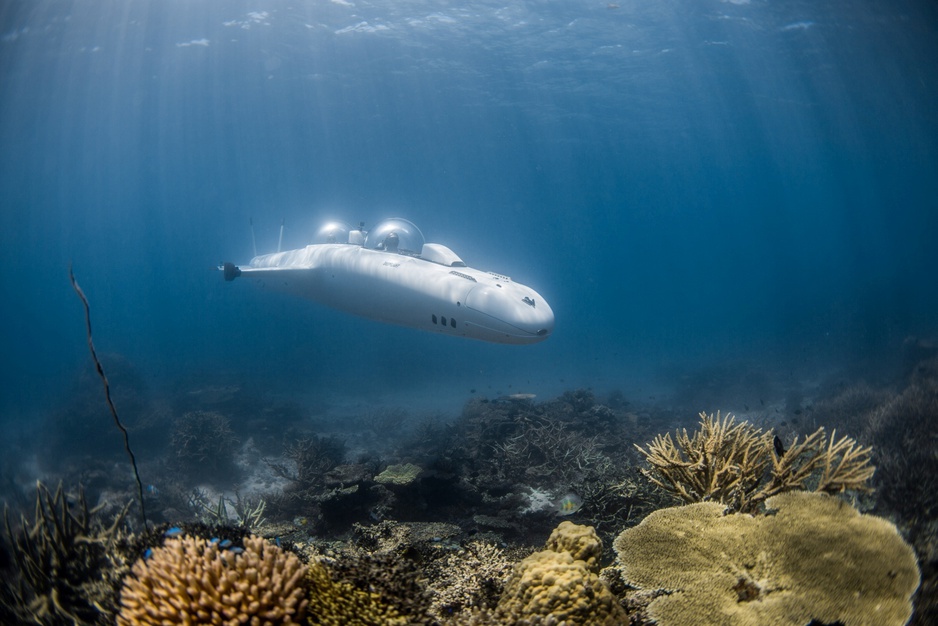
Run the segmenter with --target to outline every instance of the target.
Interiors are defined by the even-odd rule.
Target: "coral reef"
[[[186,413],[175,422],[172,433],[171,442],[172,454],[180,469],[185,471],[194,470],[203,477],[207,474],[214,478],[223,478],[233,470],[233,456],[238,443],[231,428],[230,420],[222,414],[214,412],[195,411]]]
[[[473,541],[455,553],[451,553],[431,565],[428,574],[428,585],[432,600],[430,614],[441,621],[461,614],[481,610],[491,610],[495,608],[513,569],[513,563],[500,548],[490,543]]]
[[[12,525],[7,510],[4,515],[6,545],[12,570],[3,574],[0,583],[0,617],[4,623],[68,624],[100,624],[113,623],[113,614],[108,607],[113,606],[120,578],[128,567],[123,522],[131,503],[126,504],[108,524],[98,514],[101,507],[89,510],[83,491],[79,488],[75,504],[69,504],[67,494],[60,483],[54,494],[42,483],[37,483],[34,520],[21,516],[17,529]]]
[[[297,557],[255,536],[245,538],[243,551],[239,554],[221,549],[218,543],[190,536],[168,539],[163,546],[153,549],[152,554],[134,564],[132,574],[125,581],[121,594],[121,609],[117,623],[121,626],[139,626],[175,623],[225,624],[229,623],[276,624],[302,623],[308,601],[304,577],[306,570]]]
[[[570,522],[563,522],[555,530],[548,542],[548,549],[530,555],[520,563],[506,585],[504,593],[497,607],[497,613],[504,622],[518,625],[587,624],[598,626],[624,624],[628,619],[611,592],[598,577],[595,556],[601,552],[601,546],[592,529],[585,529]],[[580,560],[577,556],[584,556],[589,560]]]
[[[307,582],[311,589],[309,623],[327,626],[403,626],[412,623],[408,616],[402,615],[391,605],[383,601],[379,593],[360,589],[348,582],[334,582],[325,567],[320,563],[314,561],[309,566],[307,574]]]
[[[594,528],[589,526],[575,524],[569,521],[565,521],[560,523],[547,540],[546,546],[548,550],[560,553],[568,553],[576,560],[585,562],[589,570],[597,570],[599,560],[602,554],[602,543],[598,537]]]
[[[391,554],[372,554],[361,552],[343,553],[342,558],[317,560],[326,568],[333,583],[329,588],[333,596],[337,594],[340,598],[351,597],[353,606],[365,605],[376,621],[364,623],[392,624],[399,619],[408,624],[426,623],[431,621],[428,615],[431,600],[426,590],[417,561],[407,555]],[[336,618],[346,616],[348,609],[335,607],[331,613]],[[312,600],[313,605],[334,601],[315,596]],[[310,575],[323,584],[321,575],[315,572]],[[324,609],[321,614],[331,614]]]
[[[506,536],[522,537],[549,532],[557,524],[552,502],[573,491],[583,502],[581,517],[587,517],[600,533],[611,536],[629,522],[635,523],[664,500],[656,491],[642,485],[634,469],[639,457],[632,447],[633,426],[639,422],[638,417],[600,405],[590,391],[576,390],[544,403],[508,397],[494,401],[476,398],[467,403],[460,418],[447,428],[437,428],[432,422],[417,432],[419,439],[408,443],[407,457],[417,459],[425,471],[413,485],[425,507],[448,518],[471,518],[484,530],[494,529]],[[529,494],[542,496],[542,507],[531,507]],[[407,500],[398,492],[399,504],[419,504],[415,499]]]
[[[725,506],[715,503],[700,503],[660,510],[647,517],[642,523],[623,532],[614,543],[623,580],[653,597],[647,605],[647,616],[660,625],[761,624],[777,623],[806,624],[814,620],[824,624],[839,623],[849,626],[882,626],[906,624],[912,613],[911,597],[920,581],[914,553],[889,521],[859,512],[841,500],[822,494],[792,491],[772,497],[765,504],[775,514],[759,517],[740,513],[724,515]]]
[[[397,485],[401,486],[413,483],[418,477],[422,470],[419,466],[411,463],[390,465],[383,471],[374,478],[375,482],[383,484]]]
[[[799,442],[797,436],[787,451],[777,449],[772,430],[765,432],[745,421],[737,423],[730,413],[721,420],[719,411],[715,417],[702,412],[699,430],[690,436],[685,429],[676,432],[673,440],[670,434],[659,435],[645,448],[635,445],[653,469],[642,471],[652,482],[674,496],[688,503],[712,501],[727,504],[733,511],[756,512],[766,499],[783,492],[806,489],[810,480],[813,491],[835,493],[847,490],[867,491],[875,469],[870,461],[872,450],[847,437],[836,438],[836,431],[828,438],[822,427]]]

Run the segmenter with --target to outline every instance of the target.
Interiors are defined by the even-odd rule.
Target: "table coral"
[[[302,623],[307,604],[304,580],[305,568],[296,556],[282,550],[259,537],[245,537],[243,554],[221,549],[218,543],[190,536],[167,540],[164,545],[153,550],[149,558],[139,560],[133,567],[133,573],[125,581],[121,596],[122,609],[118,619],[118,626],[145,626],[161,624],[238,624],[269,625]]]
[[[375,481],[382,484],[403,485],[407,485],[415,481],[422,471],[421,467],[411,463],[404,463],[406,464],[390,465],[382,472],[375,477]]]
[[[788,492],[769,499],[766,506],[776,514],[761,517],[744,514],[724,515],[725,506],[717,503],[700,503],[660,510],[647,517],[642,523],[621,533],[614,543],[624,580],[640,589],[665,591],[648,606],[648,616],[662,626],[804,624],[817,620],[822,623],[841,623],[845,626],[882,626],[906,624],[912,613],[911,597],[920,582],[914,553],[889,521],[861,513],[841,500],[820,493]]]
[[[548,549],[528,556],[519,564],[506,586],[505,591],[498,605],[498,615],[508,623],[519,625],[574,624],[588,624],[595,626],[622,624],[627,623],[627,618],[614,596],[598,577],[596,570],[596,556],[602,547],[592,530],[564,521],[554,532],[548,542]],[[581,556],[587,559],[575,558]]]

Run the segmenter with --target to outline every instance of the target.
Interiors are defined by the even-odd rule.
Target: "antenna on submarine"
[[[252,238],[253,252],[253,256],[255,257],[257,256],[256,241],[255,233],[253,223],[253,219],[252,216],[249,220]]]
[[[282,241],[284,229],[284,224],[285,220],[286,219],[282,218],[278,243],[278,247],[277,252],[281,252],[282,245]]]

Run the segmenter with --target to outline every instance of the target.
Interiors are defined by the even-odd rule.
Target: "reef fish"
[[[577,494],[570,492],[555,503],[555,511],[557,516],[569,516],[579,511],[583,505],[583,500]]]

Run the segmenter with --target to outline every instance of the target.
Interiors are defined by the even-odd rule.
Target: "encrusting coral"
[[[637,526],[623,531],[614,543],[623,580],[644,593],[662,591],[647,607],[647,616],[661,626],[796,624],[820,623],[850,626],[886,626],[906,624],[912,613],[911,597],[920,581],[914,552],[888,520],[862,514],[842,500],[818,493],[788,492],[769,499],[765,505],[776,514],[757,517],[740,513],[724,515],[725,506],[715,503],[699,503],[655,511]]]
[[[537,626],[551,624],[587,624],[594,626],[626,624],[628,619],[615,597],[597,575],[596,557],[601,551],[601,544],[593,529],[564,521],[556,528],[547,542],[548,549],[530,555],[521,562],[508,582],[497,608],[498,618],[517,626]]]
[[[306,569],[296,555],[284,551],[259,537],[253,536],[244,539],[244,550],[240,554],[220,548],[218,543],[190,536],[168,539],[163,546],[154,549],[149,557],[138,561],[125,581],[121,596],[121,610],[117,622],[119,626],[145,626],[163,624],[237,624],[268,625],[302,623],[308,602],[304,577]]]
[[[642,471],[652,482],[687,503],[712,501],[723,503],[735,511],[756,512],[765,500],[783,492],[806,489],[810,480],[814,491],[833,494],[847,490],[870,491],[869,482],[875,470],[870,460],[872,450],[847,437],[836,439],[836,431],[828,438],[822,427],[799,442],[797,436],[787,451],[777,449],[772,430],[765,432],[745,421],[737,423],[730,413],[721,420],[719,411],[715,417],[701,412],[700,430],[689,436],[686,429],[676,432],[673,440],[670,434],[656,436],[646,449],[635,445],[653,469]]]

